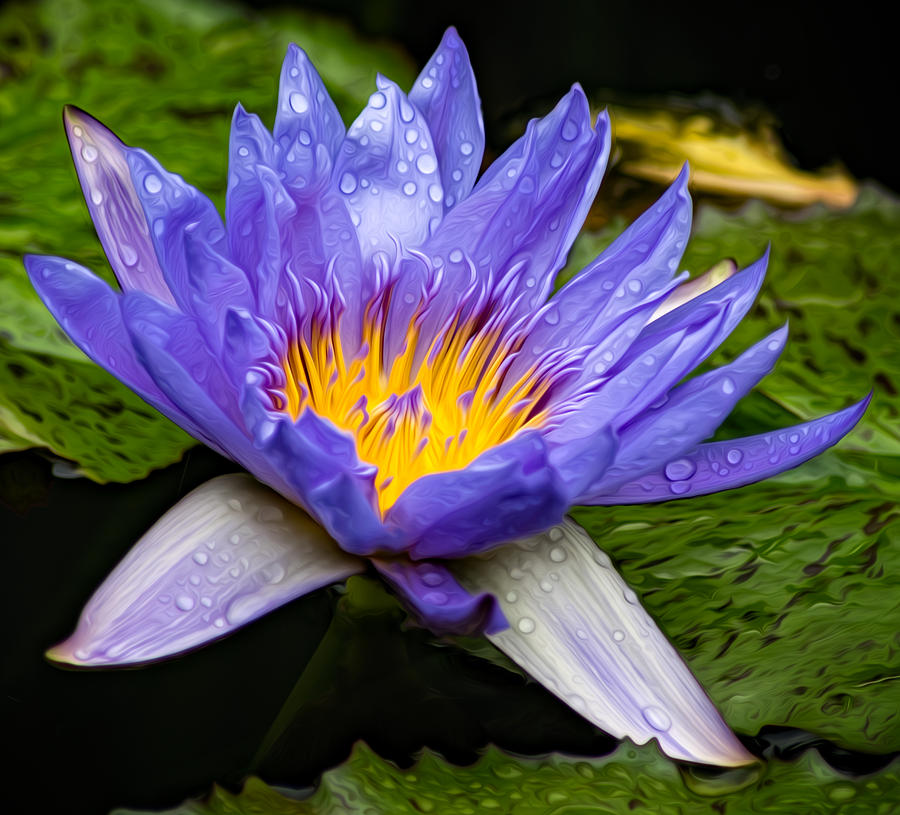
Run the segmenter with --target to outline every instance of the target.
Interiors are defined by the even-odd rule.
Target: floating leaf
[[[493,812],[515,815],[581,814],[629,815],[634,812],[665,812],[671,815],[713,815],[727,811],[817,815],[889,815],[900,802],[900,775],[896,763],[877,774],[856,780],[835,772],[814,753],[808,753],[795,763],[772,763],[766,769],[752,768],[701,781],[692,776],[684,776],[652,746],[637,748],[624,743],[615,753],[597,760],[576,760],[556,754],[534,759],[515,758],[493,747],[473,766],[456,767],[428,750],[408,769],[399,768],[359,743],[345,763],[325,773],[315,794],[299,800],[287,790],[276,790],[257,778],[249,779],[241,793],[233,794],[217,786],[206,800],[187,802],[163,815],[360,815],[374,813],[405,815]],[[129,811],[117,810],[118,815],[129,815]]]

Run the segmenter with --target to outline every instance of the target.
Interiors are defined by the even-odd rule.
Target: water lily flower
[[[682,382],[718,346],[747,312],[763,280],[766,256],[742,271],[686,280],[677,273],[692,221],[686,169],[652,208],[554,296],[552,286],[597,191],[609,152],[610,128],[605,112],[594,121],[577,84],[479,177],[484,141],[480,102],[466,49],[451,28],[408,94],[381,75],[366,107],[348,130],[306,54],[292,44],[284,61],[273,133],[239,105],[232,121],[225,219],[200,192],[77,108],[65,108],[65,126],[85,198],[121,291],[63,257],[28,256],[25,266],[41,298],[77,346],[165,415],[252,474],[221,476],[189,494],[148,531],[89,601],[72,637],[48,652],[53,659],[83,666],[135,664],[161,658],[213,640],[295,597],[374,567],[421,622],[437,633],[482,632],[544,685],[605,731],[640,742],[655,738],[670,756],[692,761],[735,766],[752,760],[682,661],[592,540],[564,514],[569,506],[664,501],[738,487],[802,463],[842,437],[861,416],[865,403],[782,431],[730,441],[705,442],[736,403],[773,365],[787,338],[781,328],[728,364]]]

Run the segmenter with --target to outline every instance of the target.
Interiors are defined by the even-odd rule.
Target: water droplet
[[[524,578],[525,574],[521,569],[514,567],[509,570],[509,574],[510,578],[516,580],[520,580]]]
[[[234,511],[238,512],[242,510],[242,504],[238,499],[232,498],[233,499],[228,499],[227,503],[228,507]]]
[[[632,589],[626,588],[623,593],[623,596],[626,602],[633,605],[638,605],[638,599],[636,593]]]
[[[189,582],[194,586],[198,586],[201,582],[201,578],[197,575],[191,575],[189,578]]]
[[[739,464],[743,458],[743,454],[741,450],[737,449],[730,449],[726,455],[726,459],[730,464],[735,465]]]
[[[269,584],[274,584],[278,583],[284,579],[286,572],[282,565],[278,563],[272,563],[263,573],[264,578]]]
[[[563,155],[558,151],[556,151],[551,158],[550,163],[551,168],[555,169],[561,166],[563,162]]]
[[[440,585],[444,582],[444,577],[437,572],[427,572],[422,576],[422,580],[425,585],[432,587]]]
[[[400,119],[405,123],[411,122],[415,115],[414,109],[408,102],[406,99],[401,97],[400,102]]]
[[[212,607],[213,603],[210,597],[202,597],[200,600],[201,605],[207,608]]]
[[[145,178],[143,184],[146,191],[151,194],[156,194],[160,192],[162,188],[162,183],[158,176],[150,172]]]
[[[309,100],[304,94],[297,92],[292,92],[289,96],[289,103],[292,110],[298,114],[302,114],[308,111],[310,106]]]
[[[308,131],[304,130],[300,130],[298,134],[298,141],[303,145],[308,147],[311,143],[311,135]]]
[[[236,578],[240,576],[241,571],[239,567],[235,566],[229,570],[229,575],[234,578]]]
[[[634,294],[639,294],[644,286],[641,281],[637,279],[631,279],[627,284],[628,290]]]
[[[535,621],[528,617],[523,617],[517,622],[517,627],[520,632],[524,634],[531,634],[535,629]]]
[[[562,530],[558,527],[553,527],[546,533],[551,541],[558,541],[562,539],[563,535]]]
[[[429,198],[436,203],[440,203],[443,199],[443,191],[440,185],[436,184],[431,184],[428,189]]]
[[[384,94],[380,92],[376,92],[369,98],[369,106],[374,109],[378,110],[383,108],[386,104],[386,98]]]
[[[461,181],[462,177],[462,173],[460,169],[455,169],[451,175],[453,181],[457,182]]]
[[[736,387],[734,381],[729,377],[723,378],[722,385],[721,385],[723,393],[731,395],[730,394],[734,393]]]
[[[562,130],[562,138],[566,141],[572,141],[578,136],[579,129],[577,125],[572,119],[568,119],[565,123]]]
[[[383,123],[378,120],[373,120],[369,122],[371,131],[378,133],[382,131],[383,127]]]
[[[565,550],[560,547],[555,547],[550,550],[549,555],[551,561],[558,563],[565,561],[567,557]]]
[[[99,154],[97,149],[93,146],[85,143],[82,147],[81,154],[82,158],[87,162],[92,163],[97,159]]]
[[[567,703],[575,710],[580,712],[587,709],[587,704],[583,697],[577,694],[572,694],[566,697]]]
[[[431,174],[436,170],[437,166],[434,156],[428,153],[423,153],[416,159],[416,166],[419,171],[424,174]]]
[[[588,639],[588,635],[586,631],[582,629],[576,629],[576,637],[583,641]]]
[[[340,183],[340,190],[345,194],[352,194],[357,188],[358,182],[356,176],[349,172],[345,172],[342,177]]]
[[[446,604],[449,598],[444,592],[435,591],[426,593],[423,597],[423,600],[427,603],[440,606]]]
[[[463,252],[459,249],[453,249],[449,254],[449,260],[454,263],[460,263],[463,259]]]
[[[505,598],[508,602],[512,603],[516,602],[518,598],[518,594],[514,591],[511,591],[506,594]]]
[[[282,510],[274,506],[263,506],[258,510],[257,515],[258,520],[265,523],[276,523],[282,521],[284,517]]]
[[[661,732],[667,731],[671,728],[672,724],[670,717],[663,709],[653,705],[645,707],[642,711],[643,719],[654,729]]]
[[[175,604],[181,611],[189,611],[194,608],[195,603],[194,599],[187,595],[179,595],[176,599]]]
[[[410,181],[404,184],[402,189],[405,195],[410,196],[414,195],[417,189],[417,186],[414,182]]]
[[[666,478],[670,481],[682,481],[690,478],[696,473],[696,465],[691,459],[683,458],[670,462],[665,466],[664,473]]]
[[[208,558],[207,554],[202,551],[194,553],[193,560],[199,565],[204,565],[208,562]]]
[[[691,486],[689,482],[685,481],[678,482],[673,482],[670,486],[670,492],[677,495],[682,495],[689,491]]]
[[[539,585],[542,591],[546,593],[552,592],[553,588],[553,584],[548,580],[544,579],[540,581]]]
[[[296,67],[292,67],[289,72],[291,77],[296,78],[299,74],[299,69]]]
[[[240,537],[237,533],[230,535],[229,542],[233,545],[237,545],[240,541]]]
[[[474,150],[474,146],[468,141],[465,141],[460,144],[460,151],[464,156],[468,156],[472,154]]]
[[[79,138],[83,136],[83,131],[81,127],[80,126],[77,126],[73,127],[73,133],[76,137],[80,137]]]
[[[119,253],[123,263],[127,266],[134,266],[138,260],[138,256],[134,248],[127,244],[119,244]]]
[[[617,642],[622,642],[625,638],[625,633],[621,630],[615,630],[612,635],[613,639]]]
[[[421,81],[422,86],[427,89],[430,89],[434,83],[432,79],[428,77],[424,77]]]
[[[249,154],[249,149],[245,146],[241,146],[237,151],[239,156],[243,157],[247,157]],[[146,186],[146,181],[145,184]]]
[[[103,201],[103,196],[101,192],[97,189],[91,189],[90,196],[91,200],[95,205],[99,205]]]
[[[225,620],[222,618],[217,618],[214,622],[214,626],[218,628],[223,628],[225,625]]]

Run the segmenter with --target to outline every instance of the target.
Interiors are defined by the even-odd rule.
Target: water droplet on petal
[[[722,382],[722,390],[724,394],[730,394],[734,393],[736,387],[734,381],[729,377],[725,377]]]
[[[623,593],[624,600],[630,604],[634,605],[638,605],[638,599],[636,594],[631,588],[626,588]]]
[[[528,617],[523,617],[517,622],[517,627],[520,632],[524,634],[532,633],[535,629],[535,621]]]
[[[434,156],[428,153],[423,153],[416,159],[416,166],[419,171],[424,174],[428,174],[432,173],[436,170],[437,166]]]
[[[430,89],[434,83],[432,79],[428,77],[424,77],[421,81],[422,86],[427,89]]]
[[[726,455],[726,459],[730,464],[735,465],[739,464],[743,458],[743,454],[741,450],[737,449],[730,449]]]
[[[474,150],[473,146],[470,142],[466,141],[460,144],[460,151],[464,156],[468,156],[472,154]]]
[[[615,630],[612,635],[613,639],[617,642],[622,642],[625,638],[625,633],[620,630]]]
[[[203,552],[196,552],[193,556],[193,560],[199,565],[205,565],[208,561],[208,556]]]
[[[176,599],[175,604],[181,611],[189,611],[194,608],[195,602],[189,595],[179,595]]]
[[[340,190],[345,194],[352,194],[357,188],[358,182],[356,176],[349,172],[345,172],[342,177],[340,183]]]
[[[565,550],[560,547],[555,547],[550,550],[549,555],[551,561],[558,563],[565,561],[567,557]]]
[[[119,245],[119,252],[122,260],[126,266],[134,266],[138,260],[137,254],[133,247],[124,243]]]
[[[682,481],[690,478],[696,473],[696,465],[691,459],[683,458],[670,462],[665,466],[664,473],[666,478],[670,481]]]
[[[97,149],[91,145],[86,144],[82,146],[81,155],[86,162],[92,163],[97,159],[99,154]]]
[[[448,600],[448,596],[443,592],[436,591],[427,593],[423,596],[423,600],[427,603],[435,605],[445,605]]]
[[[297,92],[292,92],[289,96],[289,103],[292,110],[298,114],[302,114],[308,111],[310,106],[309,100],[304,94]]]
[[[668,714],[660,708],[653,705],[645,707],[642,711],[643,719],[654,729],[661,732],[668,731],[671,727],[672,723]]]
[[[242,504],[238,499],[232,498],[227,501],[228,507],[234,511],[238,512],[242,510]]]
[[[444,582],[444,578],[439,572],[427,572],[422,576],[422,580],[425,585],[433,587],[440,585]]]
[[[155,194],[159,193],[162,187],[161,181],[157,175],[150,173],[145,178],[143,183],[146,191],[151,194]]]
[[[544,579],[540,581],[539,585],[542,591],[546,593],[552,592],[553,588],[553,584],[548,580]]]
[[[378,110],[384,108],[386,102],[386,98],[384,94],[380,92],[376,92],[372,94],[369,100],[369,106],[374,109]]]
[[[506,594],[505,598],[508,602],[512,603],[516,602],[518,598],[518,594],[514,591],[511,591]]]
[[[440,185],[436,184],[431,184],[428,189],[429,198],[436,203],[440,203],[443,199],[443,191]]]
[[[404,195],[410,196],[414,195],[417,189],[417,185],[411,181],[404,183],[403,188]]]
[[[463,257],[463,252],[459,249],[453,249],[449,254],[449,260],[454,263],[458,263],[462,261]]]

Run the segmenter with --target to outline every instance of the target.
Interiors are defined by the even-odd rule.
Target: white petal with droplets
[[[365,569],[364,561],[344,553],[318,525],[298,508],[245,474],[232,474],[211,480],[182,499],[140,539],[87,603],[73,636],[47,653],[54,660],[85,666],[117,665],[144,662],[172,655],[215,639],[297,597]]]
[[[511,627],[488,638],[531,675],[578,712],[609,733],[641,744],[656,738],[662,750],[674,758],[730,767],[755,761],[730,730],[682,659],[640,604],[636,595],[615,571],[610,560],[578,525],[567,519],[562,524],[536,536],[509,543],[478,558],[467,558],[454,567],[454,573],[469,591],[494,593]]]

